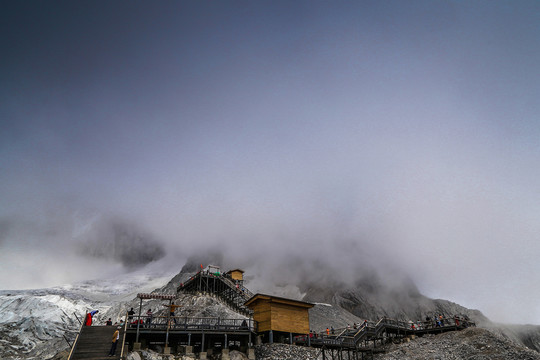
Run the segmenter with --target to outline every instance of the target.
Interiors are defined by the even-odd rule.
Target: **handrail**
[[[240,331],[247,330],[256,331],[257,327],[257,322],[250,318],[224,319],[220,317],[198,317],[176,316],[172,317],[168,316],[161,316],[135,315],[132,322],[130,324],[126,323],[126,327],[134,328],[138,325],[141,330],[152,330],[165,329],[168,327],[172,330],[206,330],[210,329],[214,330],[225,329],[234,331],[236,330]]]
[[[469,320],[460,318],[456,317],[448,317],[426,322],[416,322],[416,323],[399,320],[391,319],[384,317],[378,321],[375,325],[371,325],[362,324],[360,328],[351,337],[350,330],[346,328],[338,335],[328,335],[324,332],[319,334],[315,333],[315,338],[310,339],[311,344],[322,344],[327,345],[329,344],[343,346],[357,347],[358,342],[368,336],[371,338],[377,337],[383,329],[391,329],[403,332],[404,335],[411,335],[417,333],[418,331],[426,333],[453,330],[457,330],[476,325],[475,323]],[[307,335],[301,335],[295,338],[298,342],[307,341]],[[420,328],[416,326],[420,323]],[[431,328],[427,325],[433,325]],[[413,329],[412,325],[415,325]]]
[[[74,341],[69,354],[67,360],[71,360],[72,355],[77,345],[78,340],[80,335],[81,334],[84,327],[84,322],[81,322],[80,328],[78,333]]]
[[[79,323],[82,324],[81,320],[79,319],[76,313],[73,313],[73,314]]]
[[[120,359],[123,359],[124,351],[125,342],[127,330],[127,326],[128,322],[124,322],[124,330],[122,344],[121,350]],[[126,315],[125,319],[129,318],[128,317],[128,313],[126,310]]]

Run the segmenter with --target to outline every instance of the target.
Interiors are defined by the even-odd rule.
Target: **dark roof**
[[[270,302],[283,303],[295,306],[306,308],[312,308],[315,304],[310,303],[302,301],[291,299],[270,295],[258,293],[256,294],[247,301],[246,301],[244,305],[250,307],[248,306],[252,304],[258,300],[269,300]]]
[[[232,270],[228,270],[226,273],[226,274],[230,273],[234,271],[238,271],[244,273],[245,271],[241,269],[230,269]]]

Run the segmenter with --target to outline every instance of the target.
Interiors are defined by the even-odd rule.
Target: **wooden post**
[[[202,337],[201,352],[204,352],[205,340],[204,328],[202,331]]]
[[[142,308],[142,298],[140,298],[140,305],[138,318],[137,322],[137,326],[136,341],[134,342],[138,343],[139,335],[140,320],[141,316]],[[126,319],[126,322],[130,320]]]
[[[170,326],[170,316],[172,308],[172,299],[170,299],[169,302],[169,308],[167,320],[166,336],[165,343],[165,347],[168,347],[169,328]]]

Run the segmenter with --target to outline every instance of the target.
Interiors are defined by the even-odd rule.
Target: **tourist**
[[[133,320],[133,317],[135,313],[133,308],[131,308],[129,312],[128,310],[128,321],[130,324]]]
[[[93,316],[100,311],[97,310],[95,310],[88,313],[87,312],[85,323],[86,326],[92,326]]]
[[[119,325],[114,333],[113,332],[112,343],[111,348],[108,355],[109,357],[115,355],[116,348],[119,340],[119,331],[121,328]]]
[[[180,305],[176,305],[173,301],[170,305],[163,304],[163,306],[169,307],[170,315],[170,316],[176,325],[177,323],[177,321],[175,316],[175,312],[176,308],[181,307]]]
[[[112,320],[110,317],[106,322],[106,326],[112,326]]]
[[[146,323],[147,327],[151,327],[150,326],[152,322],[153,314],[151,309],[148,309],[147,313],[146,314],[147,318],[146,319]]]

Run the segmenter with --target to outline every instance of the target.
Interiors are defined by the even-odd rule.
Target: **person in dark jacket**
[[[135,313],[133,308],[131,308],[129,312],[128,310],[128,322],[130,322],[131,323],[133,319]]]

